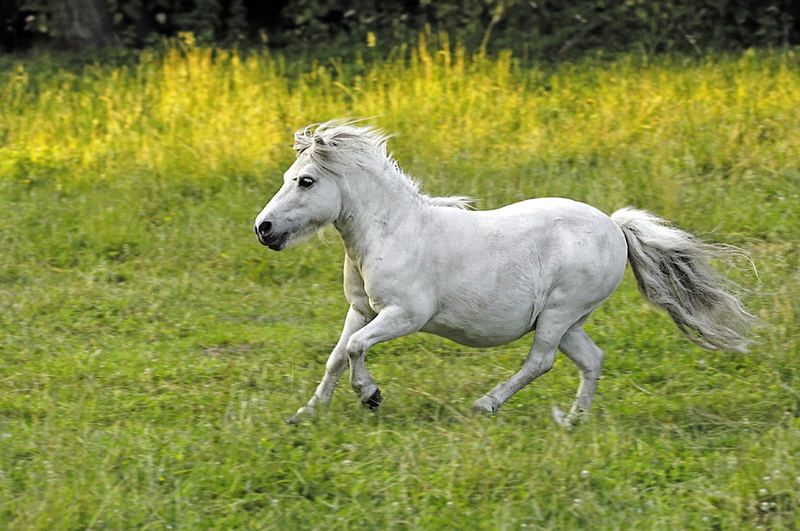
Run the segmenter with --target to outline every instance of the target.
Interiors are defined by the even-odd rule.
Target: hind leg
[[[498,385],[488,393],[473,403],[473,409],[480,412],[492,413],[498,410],[511,396],[538,377],[550,370],[554,364],[556,350],[565,332],[575,321],[575,317],[558,311],[551,310],[542,312],[538,319],[532,347],[521,369],[507,380]]]
[[[581,380],[576,397],[568,414],[562,412],[554,407],[553,412],[556,422],[564,426],[569,426],[587,414],[591,407],[602,368],[604,357],[603,352],[588,335],[582,327],[582,323],[577,323],[568,330],[559,343],[559,349],[579,367]]]

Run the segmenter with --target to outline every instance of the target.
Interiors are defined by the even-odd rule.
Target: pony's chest
[[[373,317],[383,309],[383,306],[377,301],[369,296],[364,289],[358,290],[346,291],[346,297],[350,305],[360,312],[361,314],[369,317]]]
[[[370,296],[370,292],[374,291],[374,287],[368,290],[368,285],[365,281],[360,268],[352,261],[348,259],[345,264],[344,275],[344,289],[346,298],[349,304],[364,316],[373,317],[383,309],[383,305],[374,296]]]

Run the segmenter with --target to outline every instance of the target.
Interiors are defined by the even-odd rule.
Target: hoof
[[[489,415],[495,413],[498,408],[496,407],[492,398],[485,394],[484,396],[472,403],[472,408],[473,412],[480,414]]]
[[[560,426],[566,428],[572,428],[572,423],[569,417],[569,415],[557,407],[552,405],[552,416],[554,421]]]
[[[567,429],[570,429],[579,424],[583,420],[587,418],[587,411],[580,411],[577,413],[570,411],[570,413],[566,413],[554,405],[552,408],[552,416],[554,420],[558,425]]]
[[[380,405],[382,401],[382,396],[380,390],[376,388],[376,390],[366,399],[362,400],[362,404],[369,409],[373,411],[377,410]]]
[[[296,414],[286,419],[285,422],[290,425],[298,425],[303,419],[311,417],[314,415],[314,410],[308,407],[301,407]]]

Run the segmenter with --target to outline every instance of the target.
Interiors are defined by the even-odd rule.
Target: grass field
[[[0,57],[0,396],[0,529],[381,528],[793,529],[800,526],[800,272],[800,55],[790,50],[702,58],[621,56],[558,65],[522,66],[511,56],[475,58],[445,42],[345,64],[294,61],[266,52],[243,54],[179,45],[162,54],[146,52],[132,65],[85,64],[63,56]],[[396,134],[389,144],[399,162],[431,194],[464,194],[480,198],[479,209],[536,196],[568,196],[610,212],[627,204],[650,210],[707,239],[746,248],[759,268],[759,280],[744,268],[730,270],[732,278],[753,290],[745,302],[761,320],[757,345],[749,355],[704,352],[683,338],[666,315],[644,303],[629,272],[620,290],[592,318],[586,328],[608,355],[592,418],[569,432],[555,426],[549,415],[551,405],[568,406],[579,380],[576,368],[560,354],[555,369],[522,391],[491,419],[471,416],[469,404],[520,366],[531,338],[485,352],[419,334],[373,348],[367,362],[386,398],[377,415],[363,409],[345,382],[325,415],[296,428],[282,422],[311,396],[347,310],[341,290],[341,246],[334,232],[283,253],[266,252],[252,236],[252,221],[293,159],[291,133],[308,123],[345,116],[379,116],[370,122]]]

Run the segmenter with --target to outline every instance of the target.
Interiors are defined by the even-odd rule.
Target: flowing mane
[[[433,197],[420,193],[420,184],[406,174],[387,150],[387,140],[391,137],[375,127],[356,127],[353,121],[332,120],[321,124],[312,124],[296,132],[294,147],[298,156],[303,153],[308,153],[314,163],[334,173],[337,167],[357,165],[363,168],[369,168],[376,177],[382,179],[391,186],[399,186],[415,195],[423,202],[431,205],[461,208],[468,208],[473,200],[464,196],[441,197]]]

